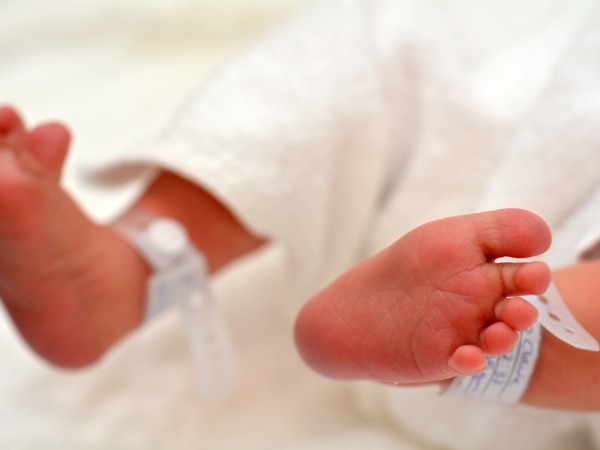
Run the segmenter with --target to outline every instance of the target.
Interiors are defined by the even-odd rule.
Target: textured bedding
[[[80,372],[64,372],[48,366],[29,352],[3,315],[0,332],[0,448],[21,449],[393,449],[595,449],[598,416],[486,405],[439,396],[436,388],[396,389],[365,383],[338,383],[312,374],[296,355],[291,332],[296,311],[304,298],[345,267],[422,222],[446,215],[502,206],[526,206],[547,217],[555,230],[556,246],[545,258],[554,266],[574,261],[585,245],[596,240],[600,195],[594,169],[600,166],[598,116],[600,91],[598,29],[600,15],[590,2],[546,1],[541,15],[538,2],[490,1],[486,7],[471,1],[381,1],[324,1],[279,31],[280,24],[308,1],[294,0],[134,2],[16,1],[0,2],[0,100],[17,105],[32,122],[56,117],[71,125],[75,136],[64,184],[86,210],[99,221],[108,221],[132,201],[151,177],[151,167],[158,164],[204,184],[230,206],[248,226],[275,239],[273,245],[235,265],[215,279],[213,287],[230,324],[237,347],[240,380],[235,392],[223,402],[208,405],[196,399],[184,328],[177,314],[167,315],[135,333],[97,365]],[[298,89],[281,112],[281,98],[260,96],[265,66],[273,76],[290,69],[295,62],[314,79],[310,92],[319,94],[317,103],[306,104],[302,82],[286,75],[281,92]],[[299,65],[342,43],[352,45],[336,55],[347,65]],[[289,185],[281,181],[300,180],[317,165],[322,173],[289,203]],[[574,149],[562,175],[578,171],[576,179],[545,176],[565,149]],[[278,48],[279,39],[261,37],[272,28],[299,49],[296,62]],[[332,22],[325,38],[315,42],[306,37],[306,23]],[[386,66],[399,41],[411,43],[399,66]],[[336,97],[339,80],[353,88],[350,100]],[[367,41],[358,29],[373,20],[379,23]],[[281,142],[291,149],[308,149],[291,164]],[[298,117],[304,117],[307,133],[289,133]],[[323,221],[303,221],[306,207],[320,213]],[[253,107],[252,121],[239,112],[236,101]],[[449,53],[436,46],[446,38],[452,40]],[[358,130],[349,143],[342,139],[348,129]],[[381,95],[380,73],[385,73],[386,95]],[[243,159],[249,144],[258,157]],[[455,27],[436,26],[449,17]],[[338,113],[359,103],[351,115]],[[352,201],[345,201],[341,193],[352,191]],[[283,176],[273,164],[290,168]],[[265,207],[255,200],[270,195]],[[277,77],[267,85],[277,92]],[[291,214],[277,215],[283,204]]]

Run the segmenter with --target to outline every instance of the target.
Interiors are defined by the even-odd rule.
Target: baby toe
[[[451,356],[448,365],[450,371],[452,372],[453,376],[472,376],[481,373],[485,368],[487,364],[485,353],[478,347],[474,345],[464,345],[457,348]]]
[[[551,270],[545,263],[537,261],[536,262],[518,263],[500,263],[496,264],[499,272],[505,296],[528,295],[535,295],[544,293],[550,284],[551,278]]]
[[[0,144],[3,144],[11,146],[15,138],[21,137],[24,132],[24,126],[21,118],[13,108],[5,106],[0,108]]]
[[[497,322],[485,328],[481,335],[481,345],[482,351],[491,356],[502,356],[512,351],[518,342],[519,338],[518,333],[504,322]]]
[[[522,298],[520,297],[513,297],[504,300],[498,303],[495,310],[497,319],[503,322],[515,331],[525,331],[535,324],[538,318],[538,311],[534,306]]]
[[[64,162],[67,152],[70,140],[70,135],[68,131],[64,126],[54,123],[50,123],[37,127],[27,135],[27,147],[28,159],[33,160],[39,170],[47,174],[54,173],[58,174]]]

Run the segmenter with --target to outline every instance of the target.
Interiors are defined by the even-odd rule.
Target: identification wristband
[[[539,296],[526,296],[522,297],[538,308],[539,320],[532,328],[520,334],[519,342],[513,351],[501,357],[488,357],[486,367],[482,373],[467,377],[456,377],[445,391],[446,394],[492,401],[499,403],[512,405],[518,403],[528,387],[530,379],[534,372],[541,344],[542,335],[541,331],[542,327],[567,344],[579,349],[591,351],[599,351],[600,347],[597,340],[580,324],[568,308],[555,284],[551,283],[546,292]]]
[[[175,220],[139,213],[127,215],[117,221],[114,227],[126,240],[132,244],[154,271],[147,281],[145,322],[150,321],[164,312],[173,308],[179,309],[187,330],[188,338],[195,368],[197,391],[203,400],[218,400],[228,395],[234,387],[236,380],[236,371],[230,335],[208,288],[207,267],[204,257],[193,245],[184,227]]]

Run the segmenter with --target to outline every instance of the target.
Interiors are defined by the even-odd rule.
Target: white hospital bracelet
[[[235,366],[230,337],[224,322],[209,292],[206,265],[203,255],[193,246],[184,227],[177,221],[167,218],[160,218],[140,213],[127,215],[118,221],[114,226],[138,251],[154,271],[148,280],[145,321],[150,320],[171,307],[179,308],[187,329],[193,359],[196,367],[197,389],[202,399],[215,400],[225,397],[232,389],[235,383]]]
[[[584,350],[595,351],[599,351],[600,347],[598,342],[576,319],[566,304],[556,285],[552,282],[545,293],[539,296],[525,296],[523,297],[537,308],[539,315],[539,321],[543,327],[559,339],[572,346]]]
[[[533,327],[520,334],[519,342],[513,351],[501,357],[487,357],[487,365],[482,373],[472,376],[454,378],[450,386],[446,389],[445,394],[477,399],[510,405],[518,403],[528,386],[531,377],[535,369],[541,342],[541,325],[537,322]]]

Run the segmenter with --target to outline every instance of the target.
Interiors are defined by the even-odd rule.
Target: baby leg
[[[299,349],[306,361],[317,370],[327,375],[340,378],[370,379],[395,383],[410,383],[438,381],[460,375],[476,374],[485,368],[485,355],[499,356],[509,352],[518,340],[518,332],[530,327],[537,318],[536,309],[517,296],[544,292],[550,280],[550,269],[541,262],[513,263],[500,263],[495,260],[502,257],[526,258],[540,254],[548,248],[551,239],[548,227],[538,216],[523,210],[509,209],[449,218],[426,224],[412,231],[384,250],[351,269],[307,303],[299,315],[296,326],[296,336]]]

